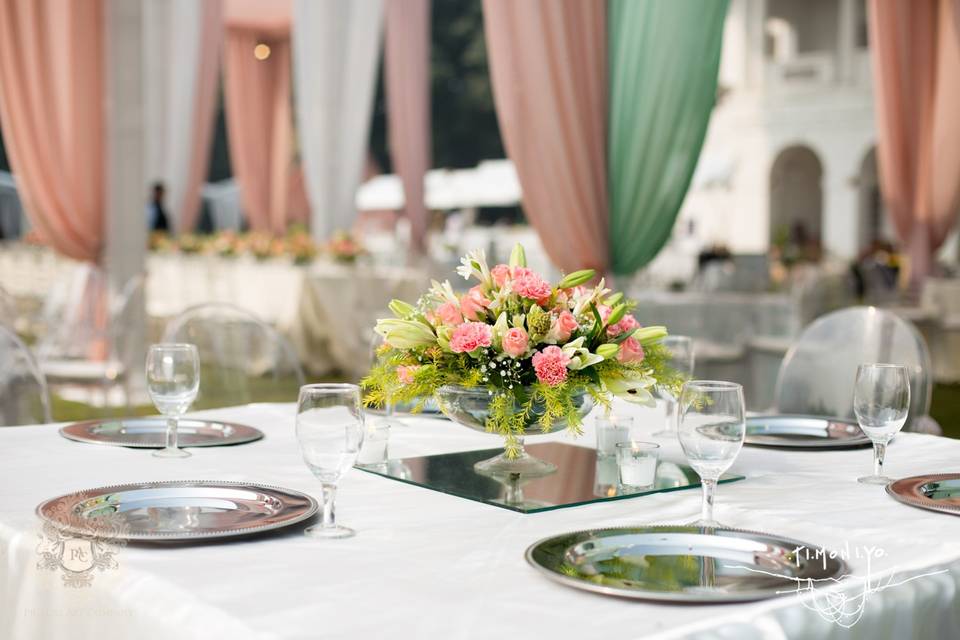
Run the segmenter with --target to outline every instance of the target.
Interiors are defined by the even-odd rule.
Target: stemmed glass
[[[334,504],[338,482],[354,464],[360,451],[364,436],[364,419],[361,407],[359,386],[352,384],[310,384],[300,388],[296,420],[296,432],[303,458],[308,467],[322,484],[323,515],[321,524],[305,529],[305,535],[316,538],[345,538],[355,535],[355,530],[335,524]]]
[[[685,382],[680,397],[679,441],[690,465],[700,475],[703,494],[701,518],[690,526],[715,527],[721,526],[713,517],[714,498],[719,477],[731,466],[743,445],[745,434],[745,411],[742,385],[730,382],[697,380]]]
[[[146,362],[146,375],[148,391],[153,402],[158,411],[167,418],[166,447],[154,452],[153,456],[167,458],[180,458],[191,457],[190,453],[178,447],[178,421],[180,416],[185,413],[196,398],[199,387],[200,369],[198,352],[195,345],[182,343],[161,343],[150,346]]]
[[[854,395],[854,411],[860,427],[873,443],[874,453],[874,471],[872,475],[858,478],[859,483],[885,485],[892,479],[883,475],[882,470],[887,444],[903,426],[908,414],[910,402],[910,383],[906,366],[890,364],[862,364],[858,367]]]
[[[670,354],[668,365],[685,379],[689,379],[693,373],[695,361],[692,337],[678,335],[669,335],[661,340],[660,344],[667,349]],[[664,400],[665,404],[666,420],[664,428],[651,435],[658,436],[671,436],[675,435],[677,427],[676,411],[677,407],[677,400],[668,389],[659,386],[657,392]]]

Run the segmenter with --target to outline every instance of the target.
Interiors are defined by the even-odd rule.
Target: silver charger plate
[[[600,594],[635,599],[682,603],[720,603],[754,601],[797,592],[798,584],[806,585],[808,580],[829,582],[841,579],[847,573],[847,566],[838,556],[802,542],[763,533],[727,528],[708,529],[691,526],[649,526],[613,528],[574,532],[544,539],[530,546],[526,553],[526,560],[543,575],[564,585]]]
[[[770,415],[747,417],[745,444],[754,446],[780,448],[803,449],[843,449],[870,446],[871,442],[855,422],[846,419],[799,415]]]
[[[165,447],[166,427],[166,419],[161,416],[90,420],[61,427],[60,432],[66,438],[80,442],[138,448],[161,448]],[[258,429],[244,425],[217,421],[183,418],[178,423],[178,446],[183,447],[199,447],[233,445],[254,441],[263,438],[264,434]]]
[[[909,477],[893,481],[886,486],[886,492],[895,499],[909,505],[929,510],[960,515],[960,473],[932,474]]]
[[[314,498],[301,492],[258,483],[223,481],[162,481],[109,486],[81,491],[48,500],[38,505],[36,512],[41,519],[68,533],[99,538],[154,542],[214,539],[248,535],[282,528],[308,519],[318,511],[318,503]]]

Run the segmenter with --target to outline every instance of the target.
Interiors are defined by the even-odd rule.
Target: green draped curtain
[[[608,159],[609,167],[610,237],[613,273],[629,274],[651,261],[666,243],[695,169],[715,99],[723,26],[729,0],[610,0],[608,7],[609,76],[610,84]]]

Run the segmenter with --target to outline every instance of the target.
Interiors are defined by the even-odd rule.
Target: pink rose
[[[550,386],[556,386],[564,382],[567,376],[567,372],[566,365],[570,362],[570,358],[565,355],[559,346],[549,346],[540,351],[535,353],[532,359],[533,364],[538,380]]]
[[[484,297],[479,285],[470,289],[468,293],[461,297],[460,302],[460,310],[466,320],[477,321],[482,317],[486,309],[490,305],[490,301]]]
[[[504,353],[514,358],[519,357],[526,353],[528,346],[528,334],[521,328],[510,328],[504,335],[502,341],[502,346]]]
[[[550,296],[552,291],[550,285],[540,276],[528,268],[522,267],[516,267],[513,271],[513,280],[511,286],[513,290],[522,297],[534,300],[543,305]]]
[[[482,347],[487,347],[491,346],[492,340],[492,328],[488,325],[481,322],[464,322],[455,328],[449,342],[452,351],[458,353],[468,353]]]
[[[558,339],[563,342],[568,340],[573,331],[575,331],[579,326],[573,314],[569,311],[563,311],[558,317],[556,324]]]
[[[397,369],[398,380],[403,384],[408,385],[414,383],[414,374],[417,368],[416,366],[399,366]]]
[[[629,337],[620,344],[620,349],[617,355],[618,360],[625,363],[630,362],[641,362],[645,356],[644,351],[638,340],[633,337]]]
[[[444,325],[454,326],[460,324],[463,320],[459,305],[455,304],[452,302],[445,302],[436,309],[436,315]]]
[[[505,264],[498,264],[491,269],[491,273],[494,283],[497,287],[503,287],[506,282],[509,278],[512,271],[509,266]]]

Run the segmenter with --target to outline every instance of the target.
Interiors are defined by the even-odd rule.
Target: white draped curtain
[[[144,127],[145,135],[145,177],[150,182],[163,182],[166,188],[166,203],[172,228],[179,232],[192,230],[199,214],[200,189],[206,177],[219,83],[219,67],[222,32],[221,4],[219,0],[146,0],[144,4],[143,47],[145,73]]]
[[[367,151],[382,26],[383,0],[295,0],[292,32],[296,114],[302,164],[312,212],[311,231],[316,240],[325,240],[336,230],[349,230],[356,216],[355,193],[361,181]]]

